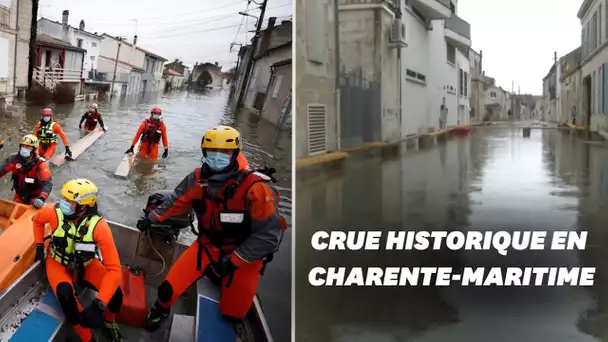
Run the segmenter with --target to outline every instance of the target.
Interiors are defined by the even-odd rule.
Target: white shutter
[[[3,78],[8,78],[9,76],[9,62],[8,58],[9,54],[9,43],[8,39],[1,37],[0,38],[0,77]]]
[[[308,104],[307,108],[308,124],[308,145],[309,155],[320,154],[325,153],[327,148],[326,137],[326,106],[322,104]]]

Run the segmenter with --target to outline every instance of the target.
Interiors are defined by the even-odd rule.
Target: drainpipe
[[[402,48],[397,48],[397,78],[398,100],[398,108],[397,112],[398,116],[398,123],[399,131],[402,132],[402,100],[403,102],[402,95]],[[395,11],[395,15],[396,19],[402,19],[401,5],[401,1],[396,1],[397,5]],[[402,139],[401,134],[403,133],[400,133],[399,139]]]
[[[339,6],[340,0],[334,0],[334,27],[335,35],[334,33],[335,69],[335,92],[336,114],[336,149],[341,151],[341,131],[340,88],[340,67],[339,26]]]
[[[16,29],[15,36],[14,55],[13,76],[13,93],[15,96],[16,92],[16,88],[17,70],[16,71],[17,65],[17,59],[19,31],[19,16],[20,0],[17,0],[16,13]]]

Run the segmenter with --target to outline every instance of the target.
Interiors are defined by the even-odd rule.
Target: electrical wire
[[[156,277],[161,275],[164,271],[166,267],[166,261],[164,257],[162,255],[155,247],[151,238],[149,234],[146,234],[147,237],[149,242],[150,246],[153,250],[160,258],[162,261],[162,266],[161,271],[154,275],[149,276],[151,275],[146,276],[146,278]]]
[[[220,27],[193,31],[181,33],[181,32],[175,34],[167,35],[162,35],[158,36],[154,35],[150,36],[144,36],[142,37],[143,39],[158,38],[175,37],[173,36],[188,35],[198,33],[202,33],[206,32],[219,30],[229,28],[242,26],[239,24],[237,25],[231,25]],[[268,9],[281,8],[279,7],[291,6],[291,4],[286,4],[282,5],[268,8]],[[163,32],[167,32],[167,30],[163,30]]]

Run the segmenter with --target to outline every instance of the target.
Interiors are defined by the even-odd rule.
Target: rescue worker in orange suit
[[[88,179],[74,179],[67,182],[61,190],[61,198],[57,204],[45,206],[37,212],[33,219],[33,225],[36,247],[35,260],[45,263],[47,279],[61,306],[67,321],[71,324],[83,342],[95,341],[91,329],[101,328],[102,332],[109,341],[123,341],[115,318],[122,305],[123,295],[120,288],[121,278],[121,266],[117,249],[109,226],[97,211],[98,187]],[[84,309],[74,294],[74,277],[80,285],[92,288],[98,292],[97,296],[89,306]],[[46,224],[50,224],[51,230],[49,252],[46,258],[43,244]],[[99,251],[103,257],[103,263],[96,257]]]
[[[90,105],[90,109],[82,115],[79,125],[80,130],[84,121],[85,131],[94,131],[97,126],[98,121],[103,130],[106,131],[101,115],[98,110],[98,104],[94,103]]]
[[[205,133],[201,145],[204,157],[202,167],[196,169],[182,180],[170,197],[138,222],[137,228],[144,232],[154,229],[153,224],[160,223],[170,217],[195,211],[198,221],[198,238],[180,257],[170,270],[165,280],[158,288],[158,296],[147,318],[146,330],[155,331],[169,315],[171,305],[194,283],[201,277],[206,276],[217,285],[222,287],[222,295],[219,303],[220,309],[225,318],[235,323],[243,319],[252,304],[265,263],[276,251],[283,237],[284,222],[278,211],[278,195],[267,183],[269,176],[256,172],[250,172],[239,166],[237,160],[241,147],[240,134],[232,127],[220,126],[211,129]]]
[[[156,107],[151,110],[151,116],[141,123],[129,149],[124,153],[134,153],[134,147],[141,136],[141,143],[139,149],[139,157],[142,158],[148,157],[149,159],[154,161],[158,159],[158,151],[161,138],[164,148],[164,153],[162,154],[162,158],[168,158],[168,140],[165,123],[161,120],[162,110]]]
[[[38,140],[35,136],[30,134],[21,138],[18,153],[13,154],[6,159],[0,166],[0,177],[4,177],[7,173],[12,172],[13,189],[15,190],[13,201],[25,204],[32,205],[36,208],[41,208],[45,202],[52,190],[52,176],[48,165],[42,158],[38,157],[36,150],[39,146]]]
[[[71,157],[72,154],[69,148],[69,144],[67,138],[60,125],[52,119],[52,111],[49,107],[42,110],[41,120],[35,125],[34,135],[39,138],[40,146],[38,151],[40,156],[48,160],[53,156],[56,150],[57,140],[57,136],[59,135],[65,147],[65,153],[67,157]]]

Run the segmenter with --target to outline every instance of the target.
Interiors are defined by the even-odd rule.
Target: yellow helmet
[[[61,191],[62,196],[69,200],[74,201],[80,205],[93,207],[96,203],[98,198],[98,189],[96,185],[87,179],[79,178],[81,179],[74,179],[67,182],[63,187]]]
[[[20,145],[30,146],[34,148],[38,148],[39,144],[39,140],[38,139],[35,135],[31,134],[30,134],[23,136],[20,140]]]
[[[206,132],[202,139],[201,144],[201,149],[219,149],[240,150],[242,147],[242,143],[241,139],[240,134],[237,130],[231,127],[225,126],[218,126],[210,129]]]
[[[97,109],[98,107],[99,106],[95,103],[94,103],[90,105],[90,108],[93,109]]]

